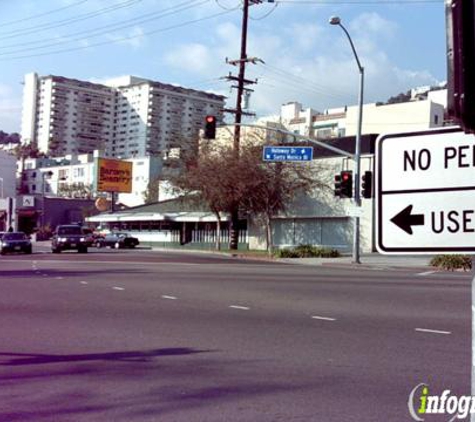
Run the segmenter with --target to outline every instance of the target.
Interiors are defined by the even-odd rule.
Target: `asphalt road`
[[[471,275],[462,273],[438,273],[416,270],[387,270],[298,266],[194,254],[101,250],[86,254],[67,253],[55,255],[45,253],[0,257],[0,387],[0,421],[209,421],[312,421],[333,422],[356,421],[410,421],[407,404],[410,391],[421,382],[427,383],[434,394],[448,388],[455,394],[470,394],[471,330]]]

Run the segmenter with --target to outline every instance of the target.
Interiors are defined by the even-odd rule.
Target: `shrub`
[[[341,255],[337,250],[328,248],[321,247],[317,247],[312,245],[300,245],[294,248],[287,248],[275,251],[275,256],[278,258],[298,258],[321,257],[327,257],[325,258],[334,257],[338,257]]]
[[[472,266],[471,256],[465,255],[437,255],[431,259],[430,264],[432,266],[443,268],[443,269],[453,271],[457,269],[463,269],[464,271],[471,270]]]

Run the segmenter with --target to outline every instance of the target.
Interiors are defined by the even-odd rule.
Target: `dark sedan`
[[[76,250],[80,253],[88,253],[88,241],[80,225],[61,225],[56,227],[56,231],[53,236],[51,246],[53,253],[60,253],[67,250]]]
[[[127,233],[121,232],[113,233],[108,234],[103,237],[96,240],[96,247],[100,248],[108,246],[116,249],[123,248],[135,248],[139,244],[139,240]]]
[[[0,242],[0,254],[4,255],[5,253],[22,252],[28,254],[32,254],[32,245],[29,237],[25,233],[21,232],[7,232],[2,235]]]

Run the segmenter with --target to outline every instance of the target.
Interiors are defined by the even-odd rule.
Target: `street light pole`
[[[362,124],[363,104],[364,82],[364,68],[361,64],[352,40],[346,28],[341,23],[341,19],[336,16],[330,18],[329,23],[332,25],[338,25],[345,33],[349,41],[355,58],[357,63],[360,75],[358,102],[358,115],[356,141],[354,158],[355,160],[355,181],[354,185],[355,191],[354,197],[357,210],[354,219],[353,259],[353,262],[360,264],[360,219],[359,212],[361,208],[360,176],[361,170],[361,140]]]

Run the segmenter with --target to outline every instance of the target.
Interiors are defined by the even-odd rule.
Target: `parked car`
[[[86,243],[88,247],[90,247],[94,246],[97,236],[92,229],[91,229],[87,227],[83,227],[82,230],[84,235],[86,239],[85,243]]]
[[[101,238],[96,239],[96,247],[100,248],[103,247],[109,246],[117,249],[122,248],[135,248],[139,244],[139,240],[127,233],[123,232],[117,232],[108,234]]]
[[[65,250],[76,250],[80,253],[87,253],[88,249],[88,239],[81,226],[77,225],[59,225],[56,229],[53,236],[51,245],[53,253],[60,253]]]
[[[25,233],[21,232],[6,232],[2,234],[0,241],[0,254],[5,255],[3,254],[14,252],[22,252],[28,254],[32,254],[32,246],[30,238]]]

